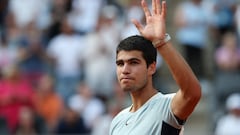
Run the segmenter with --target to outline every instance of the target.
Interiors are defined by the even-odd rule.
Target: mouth
[[[121,81],[125,81],[124,82],[126,81],[130,81],[134,79],[130,77],[123,77],[119,80]]]

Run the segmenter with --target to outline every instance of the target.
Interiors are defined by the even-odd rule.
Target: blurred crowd
[[[37,134],[72,134],[95,135],[107,135],[111,120],[120,110],[132,104],[128,94],[120,90],[115,74],[115,49],[120,40],[131,35],[140,34],[131,22],[131,18],[144,21],[144,17],[139,0],[45,0],[38,1],[34,0],[0,0],[0,7],[0,124],[0,134],[32,135]],[[168,27],[174,28],[174,32],[170,32],[176,41],[176,46],[182,49],[184,56],[201,82],[209,82],[214,86],[212,91],[206,92],[212,100],[212,119],[214,126],[213,130],[217,129],[218,117],[227,114],[228,108],[225,107],[225,102],[229,95],[240,92],[240,4],[238,0],[185,0],[176,3],[175,8],[171,8],[173,16],[167,16],[171,22]],[[154,84],[161,92],[170,92],[165,90],[164,82],[158,82],[161,78],[164,63],[158,55],[158,70],[154,79]],[[207,71],[207,67],[210,63],[213,65],[211,74]],[[211,48],[210,59],[206,59],[205,54]],[[235,120],[240,120],[239,112]],[[240,111],[240,105],[236,104],[237,108]]]
[[[240,87],[240,32],[239,28],[240,26],[240,0],[187,0],[179,3],[176,7],[174,14],[174,23],[177,42],[182,48],[186,59],[199,79],[202,86],[203,95],[207,98],[209,102],[208,106],[209,110],[208,112],[210,117],[209,121],[211,128],[209,134],[220,135],[226,134],[230,135],[238,135],[240,132],[239,128],[233,128],[240,123],[240,103],[239,99]],[[212,65],[211,70],[211,74],[207,69],[207,65]],[[235,95],[234,99],[229,99],[233,95]],[[210,83],[211,89],[209,86]]]

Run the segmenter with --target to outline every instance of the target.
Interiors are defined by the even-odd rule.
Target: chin
[[[132,91],[132,87],[124,86],[121,87],[124,92],[127,92]]]
[[[125,91],[130,91],[130,88],[126,87],[122,87],[122,90]]]
[[[134,87],[122,87],[122,90],[125,92],[133,92],[139,90]]]

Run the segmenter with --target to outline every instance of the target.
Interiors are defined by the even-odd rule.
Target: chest
[[[125,116],[120,119],[115,126],[113,135],[149,135],[149,134],[153,135],[157,134],[159,135],[161,130],[162,124],[163,119],[156,114],[155,115],[153,110],[146,110],[140,113],[126,113]]]

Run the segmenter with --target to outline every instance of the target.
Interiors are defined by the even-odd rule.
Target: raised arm
[[[199,82],[189,66],[181,55],[173,46],[171,42],[163,43],[157,42],[159,43],[155,45],[159,53],[160,53],[167,64],[174,78],[180,89],[177,92],[172,101],[171,107],[174,114],[179,118],[183,120],[187,119],[187,118],[193,111],[195,107],[199,101],[201,97],[201,88]],[[152,14],[146,4],[145,0],[142,0],[142,7],[144,11],[146,19],[146,24],[147,25],[143,26],[136,20],[131,21],[135,24],[141,35],[150,40],[154,43],[157,41],[161,41],[165,38],[166,30],[165,24],[166,16],[166,1],[162,1],[160,5],[160,0],[152,0]]]

